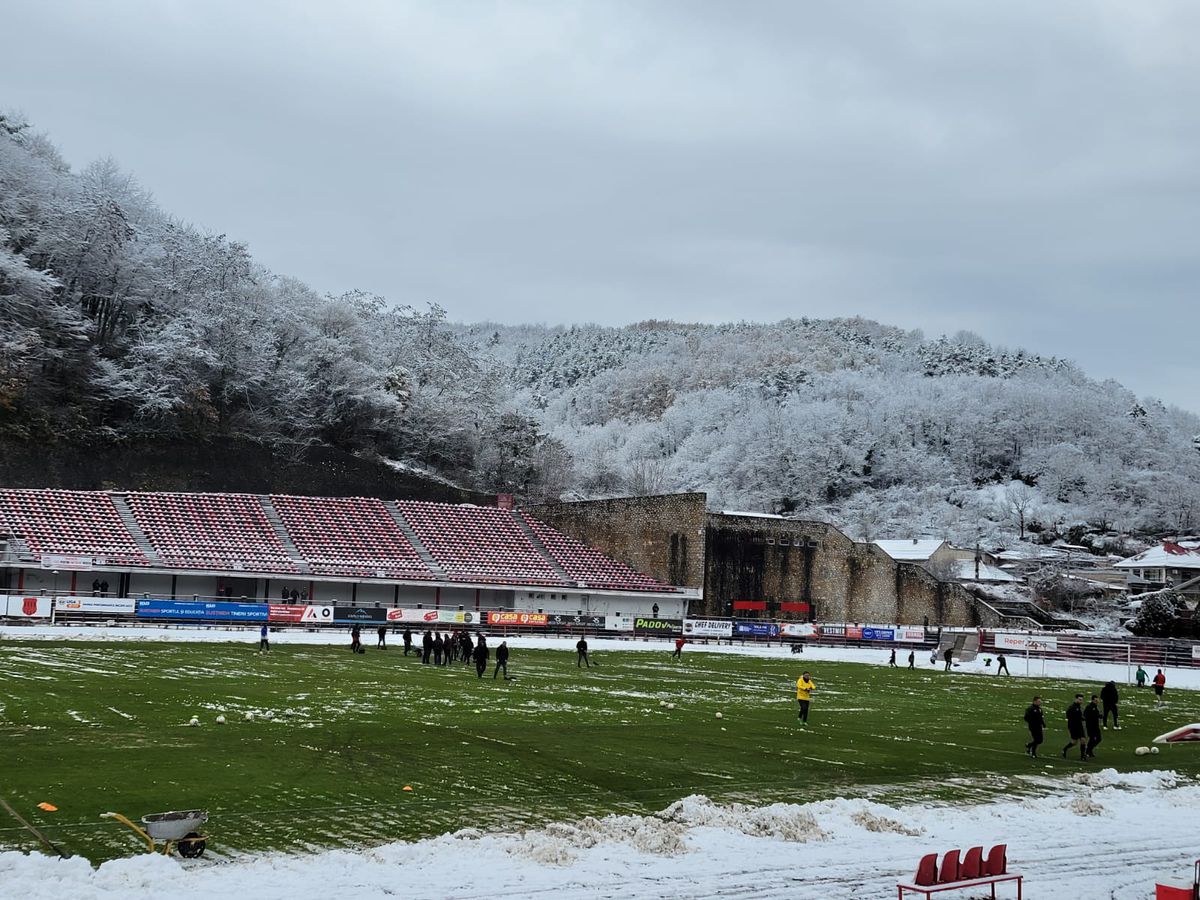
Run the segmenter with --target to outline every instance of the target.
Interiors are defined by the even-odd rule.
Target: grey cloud
[[[994,341],[1076,359],[1091,373],[1196,410],[1190,316],[1199,275],[1200,65],[1193,51],[1200,9],[1191,3],[873,2],[834,4],[685,2],[561,4],[529,3],[87,3],[80,1],[19,6],[4,13],[10,39],[0,63],[3,104],[21,108],[58,141],[74,164],[111,153],[181,217],[247,240],[262,262],[333,292],[361,286],[402,302],[438,301],[459,319],[626,322],[648,317],[705,320],[860,314],[934,333],[971,329]]]

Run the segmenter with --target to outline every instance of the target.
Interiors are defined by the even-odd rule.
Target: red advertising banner
[[[736,600],[732,602],[734,611],[749,610],[754,610],[765,611],[767,606],[766,601],[750,601],[744,600],[738,601]]]
[[[513,626],[546,626],[548,619],[548,615],[540,613],[508,612],[489,612],[487,616],[488,625]]]
[[[269,621],[276,622],[293,622],[297,623],[302,621],[306,607],[303,605],[293,605],[273,604],[269,604]]]
[[[863,639],[863,630],[861,626],[855,625],[847,625],[845,628],[845,638],[852,640],[859,640]]]
[[[806,614],[810,611],[810,605],[806,602],[801,601],[799,602],[784,601],[780,603],[780,612],[790,612]]]

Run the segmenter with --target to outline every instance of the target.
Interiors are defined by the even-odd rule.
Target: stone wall
[[[704,585],[706,507],[706,495],[701,493],[621,498],[525,507],[529,514],[646,574],[672,585],[699,588]]]
[[[927,616],[931,624],[954,626],[992,626],[999,619],[956,582],[941,582],[915,563],[898,563],[875,545],[854,542],[830,524],[766,516],[708,513],[703,493],[552,504],[527,508],[530,514],[617,559],[670,584],[703,589],[703,598],[692,602],[690,615],[731,617],[733,600],[768,600],[766,618],[804,618],[798,614],[780,615],[777,604],[786,601],[809,602],[814,620],[835,622],[922,624]]]

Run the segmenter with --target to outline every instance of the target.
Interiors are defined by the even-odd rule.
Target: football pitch
[[[6,641],[0,644],[0,794],[55,842],[96,862],[140,852],[137,838],[99,815],[111,810],[137,818],[147,813],[190,808],[208,809],[209,854],[230,856],[266,850],[303,851],[425,837],[467,827],[510,829],[609,813],[650,813],[692,793],[722,801],[803,802],[837,796],[869,796],[885,802],[969,803],[1003,794],[1044,791],[1082,769],[1171,769],[1195,775],[1200,762],[1187,748],[1168,747],[1161,756],[1136,757],[1133,749],[1173,726],[1200,720],[1200,693],[1173,691],[1167,709],[1155,711],[1151,693],[1122,687],[1122,731],[1106,731],[1095,761],[1062,760],[1063,711],[1076,691],[1098,692],[1100,683],[991,677],[777,657],[708,654],[689,649],[678,662],[667,651],[596,652],[592,670],[578,670],[572,651],[515,649],[509,666],[514,680],[479,678],[462,662],[436,669],[397,649],[353,655],[342,647],[286,644],[260,656],[251,643],[78,642]],[[1048,729],[1040,760],[1025,756],[1022,713],[1036,691],[1045,697]],[[797,724],[794,681],[807,666],[817,683],[809,729]],[[34,838],[0,812],[0,848],[36,849]]]

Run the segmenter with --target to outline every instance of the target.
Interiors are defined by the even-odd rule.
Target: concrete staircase
[[[568,585],[575,586],[578,582],[568,574],[534,531],[522,515],[514,509],[512,515],[519,528],[528,536],[532,544],[545,559],[559,577]]]
[[[426,566],[441,580],[448,580],[449,576],[424,545],[410,526],[394,501],[384,501],[385,506],[399,528],[406,536]]]
[[[278,512],[269,496],[265,495],[258,495],[261,504],[266,518],[286,550],[291,560],[297,567],[298,572],[302,574],[311,574],[311,568],[306,560],[302,557],[283,524]]]
[[[152,565],[160,566],[164,564],[159,555],[137,522],[125,498],[120,495],[112,494],[111,498],[119,516],[138,548]]]

